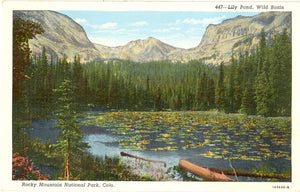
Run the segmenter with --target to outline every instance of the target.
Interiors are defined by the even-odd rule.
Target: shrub
[[[22,156],[18,153],[14,153],[13,156],[13,166],[12,179],[15,180],[49,180],[48,175],[42,175],[40,171],[36,169],[34,169],[32,165],[32,161],[28,160],[27,158]]]

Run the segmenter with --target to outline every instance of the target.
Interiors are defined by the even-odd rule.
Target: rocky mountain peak
[[[174,47],[163,42],[153,37],[149,37],[145,39],[140,39],[131,41],[124,46],[110,47],[92,43],[88,38],[83,28],[67,16],[62,14],[51,11],[14,11],[14,17],[20,17],[26,20],[30,20],[41,24],[45,32],[30,41],[30,47],[34,54],[40,54],[43,46],[46,47],[49,56],[56,58],[66,57],[70,60],[79,55],[82,62],[91,61],[98,58],[106,60],[111,59],[128,59],[139,62],[170,60],[174,62],[185,62],[196,59],[205,58],[207,63],[216,64],[223,62],[228,63],[232,54],[236,55],[239,53],[247,51],[250,52],[254,49],[259,41],[261,31],[264,30],[269,38],[275,33],[280,34],[285,28],[290,35],[291,33],[291,12],[264,12],[251,17],[245,16],[239,16],[225,20],[219,24],[215,25],[209,25],[198,46],[191,49],[183,49]]]
[[[67,16],[53,11],[36,10],[38,11],[13,11],[13,17],[17,17],[25,20],[29,20],[41,24],[45,31],[43,34],[37,35],[35,39],[30,40],[30,48],[33,54],[40,54],[42,51],[42,47],[46,47],[48,58],[54,58],[54,59],[66,57],[71,62],[74,58],[74,57],[79,55],[81,57],[81,61],[85,62],[99,57],[98,51],[95,46],[88,38],[83,28]]]
[[[231,54],[236,54],[240,52],[248,51],[250,52],[255,47],[259,40],[260,33],[263,29],[270,38],[272,33],[282,33],[284,29],[288,29],[287,30],[290,35],[291,29],[291,12],[266,12],[250,17],[240,16],[230,19],[226,20],[221,23],[217,25],[209,25],[200,43],[195,51],[201,53],[203,57],[209,58],[210,62],[216,64],[220,61],[229,62]]]
[[[164,60],[168,59],[168,55],[178,50],[180,50],[179,49],[164,43],[161,41],[153,37],[149,37],[146,39],[140,39],[131,41],[128,43],[126,45],[112,48],[106,47],[101,46],[96,44],[96,46],[101,53],[101,56],[106,59],[116,58],[121,59],[125,59],[125,60],[129,59],[135,61],[141,62],[150,61],[155,61]]]

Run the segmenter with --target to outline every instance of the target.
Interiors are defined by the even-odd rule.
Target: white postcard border
[[[249,1],[208,1],[174,1],[131,2],[123,2],[119,1],[113,2],[91,1],[49,1],[30,1],[12,0],[12,1],[2,1],[1,26],[2,37],[1,46],[1,64],[0,69],[1,89],[1,128],[0,126],[1,158],[0,162],[2,166],[0,184],[0,191],[99,191],[152,191],[178,191],[182,192],[187,191],[191,192],[196,191],[258,191],[289,191],[296,192],[300,191],[299,147],[300,133],[300,117],[300,106],[299,102],[300,88],[299,84],[300,60],[299,48],[300,40],[300,30],[299,26],[300,12],[300,1],[257,1],[253,2]],[[91,10],[114,11],[132,11],[136,10],[141,11],[148,11],[152,10],[159,11],[208,11],[215,12],[219,11],[224,12],[237,11],[244,12],[257,11],[261,12],[261,10],[240,10],[216,9],[215,5],[231,4],[239,6],[244,5],[256,5],[261,3],[271,5],[284,6],[284,10],[265,10],[268,11],[292,11],[292,41],[293,61],[292,65],[293,69],[292,92],[292,173],[292,182],[240,182],[236,183],[220,182],[142,182],[90,181],[25,181],[32,182],[32,186],[27,187],[23,186],[22,181],[13,181],[11,172],[12,168],[11,157],[12,159],[12,116],[12,107],[12,45],[12,10]],[[38,187],[42,183],[52,183],[53,186],[56,183],[63,185],[62,187]],[[65,183],[75,183],[84,184],[84,187],[64,187]],[[99,184],[102,187],[88,187],[89,184]],[[276,186],[286,186],[282,189],[276,188]]]

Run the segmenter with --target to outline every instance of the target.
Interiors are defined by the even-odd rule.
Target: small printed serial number
[[[284,186],[278,185],[272,186],[273,189],[289,189],[289,186],[286,186],[282,185]]]
[[[223,7],[223,5],[216,5],[215,8],[218,9],[222,9]]]
[[[231,9],[235,10],[239,7],[236,5],[231,4],[227,5],[217,5],[216,4],[215,9]]]

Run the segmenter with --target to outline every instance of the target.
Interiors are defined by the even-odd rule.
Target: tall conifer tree
[[[218,81],[216,92],[216,105],[219,109],[220,110],[224,110],[225,108],[225,92],[224,75],[224,66],[223,61],[220,65],[219,71],[220,70]]]
[[[87,147],[87,145],[82,142],[82,136],[81,127],[76,120],[77,109],[75,101],[74,88],[70,79],[65,79],[58,88],[54,90],[55,94],[57,95],[56,108],[55,114],[58,121],[56,127],[62,129],[62,132],[59,134],[58,139],[55,145],[55,149],[65,157],[64,172],[64,179],[70,180],[71,176],[70,171],[70,159],[75,158],[76,151],[82,150],[81,147]]]
[[[270,88],[268,76],[268,63],[269,65],[267,58],[268,57],[267,52],[267,43],[264,30],[261,33],[261,39],[259,43],[258,50],[258,68],[256,80],[255,79],[256,84],[255,97],[257,114],[260,115],[269,116],[271,111],[270,106],[270,92],[269,88]]]

